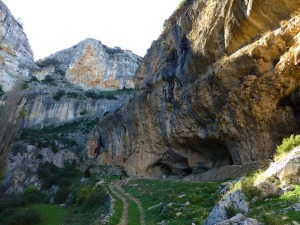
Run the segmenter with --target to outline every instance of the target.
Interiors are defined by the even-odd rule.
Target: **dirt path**
[[[112,193],[118,198],[122,201],[123,205],[122,216],[118,225],[127,225],[128,223],[128,203],[125,197],[118,193],[116,190],[119,185],[119,181],[113,181],[113,182],[109,184],[109,188]]]
[[[145,220],[145,214],[142,205],[139,201],[139,200],[135,198],[129,193],[125,192],[125,190],[120,186],[123,184],[127,182],[127,180],[124,180],[120,181],[113,181],[109,186],[110,189],[116,197],[117,196],[123,203],[123,208],[122,217],[120,221],[119,225],[124,225],[128,224],[128,208],[129,204],[127,200],[127,198],[134,202],[138,207],[140,216],[140,224],[142,225],[146,225]]]

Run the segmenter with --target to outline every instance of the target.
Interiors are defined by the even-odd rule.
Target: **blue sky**
[[[128,49],[143,57],[152,42],[158,38],[163,29],[163,23],[176,9],[181,0],[89,0],[2,0],[8,6],[15,18],[19,18],[24,25],[24,29],[34,53],[36,60],[44,57],[63,49],[70,47],[87,38],[94,38],[99,40],[104,44],[110,47],[118,46],[124,49]]]

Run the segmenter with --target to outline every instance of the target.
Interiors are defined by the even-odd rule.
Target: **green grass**
[[[134,202],[128,198],[126,197],[128,204],[129,204],[128,209],[128,224],[135,225],[139,225],[141,224],[140,219],[140,213],[138,207],[135,202]]]
[[[220,199],[218,188],[219,184],[218,182],[204,183],[193,183],[157,180],[138,179],[129,181],[127,185],[123,187],[125,191],[130,193],[141,202],[145,211],[145,219],[148,224],[155,224],[164,220],[170,225],[189,224],[193,223],[200,224],[202,223],[215,204]],[[164,203],[160,206],[147,211],[149,208],[159,204],[159,203]],[[181,216],[176,217],[176,213],[182,212]],[[183,205],[189,200],[190,205]],[[181,194],[186,194],[186,196],[179,198]],[[173,203],[171,207],[167,206],[168,203]]]
[[[288,224],[292,224],[292,221],[296,221],[299,222],[300,220],[300,213],[293,210],[288,210],[287,214],[283,210],[284,208],[291,207],[291,205],[297,202],[300,195],[300,185],[294,185],[295,189],[295,190],[287,192],[284,194],[280,196],[272,198],[267,201],[260,201],[254,204],[250,204],[251,212],[246,216],[250,217],[255,218],[259,221],[264,223],[265,225]],[[288,216],[289,218],[288,220],[282,221],[282,216]]]
[[[274,159],[276,161],[284,157],[292,150],[299,145],[300,145],[300,135],[291,135],[290,137],[284,138],[281,144],[282,145],[277,146],[276,153]]]
[[[110,191],[109,192],[109,193],[113,198],[115,201],[114,210],[114,214],[110,217],[109,222],[109,224],[115,225],[119,223],[120,221],[120,219],[122,215],[123,205],[122,201],[118,198]]]
[[[29,207],[35,209],[41,214],[42,218],[42,222],[38,224],[40,225],[61,225],[63,220],[65,219],[67,214],[67,210],[56,205],[42,204],[36,204]]]

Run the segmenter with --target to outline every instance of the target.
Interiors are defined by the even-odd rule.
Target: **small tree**
[[[0,173],[3,173],[5,166],[5,161],[9,152],[10,147],[16,136],[19,130],[21,125],[22,117],[24,117],[24,112],[23,108],[25,103],[25,99],[23,99],[23,95],[21,91],[21,83],[17,81],[13,88],[5,94],[2,107],[0,109]]]

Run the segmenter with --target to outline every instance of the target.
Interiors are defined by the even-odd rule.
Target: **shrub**
[[[0,202],[0,212],[2,212],[7,209],[10,208],[25,206],[26,204],[26,202],[24,198],[20,195],[13,195],[13,196],[2,198]]]
[[[49,85],[53,85],[54,84],[54,80],[50,75],[46,75],[44,79],[43,81],[42,79],[42,83]]]
[[[82,188],[81,186],[77,193],[76,203],[78,204],[82,204],[86,199],[89,194],[93,191],[93,188],[90,186],[83,186]]]
[[[178,5],[177,9],[179,9],[183,7],[186,2],[186,0],[182,0]]]
[[[258,197],[259,200],[261,200],[261,192],[259,188],[255,186],[254,187],[254,183],[258,175],[258,173],[255,173],[249,176],[246,176],[241,182],[241,190],[242,190],[246,197],[249,201],[253,199],[254,197]]]
[[[201,203],[202,199],[202,198],[201,194],[194,192],[195,193],[191,193],[189,196],[189,200],[191,204],[197,204]]]
[[[70,182],[69,180],[77,176],[78,175],[78,171],[76,169],[75,165],[71,164],[68,164],[63,167],[65,168],[59,168],[49,163],[45,163],[41,165],[40,166],[37,173],[39,177],[42,182],[42,186],[41,189],[46,190],[52,187],[52,185],[59,185],[60,187],[64,187],[69,186]]]
[[[88,208],[94,208],[98,207],[106,202],[108,198],[108,196],[104,189],[102,188],[95,190],[88,195],[84,203],[84,205]]]
[[[39,81],[36,76],[32,76],[30,80],[30,82],[35,82]]]
[[[70,193],[70,191],[67,187],[63,187],[55,194],[54,198],[54,202],[57,204],[61,204],[66,202]]]
[[[33,204],[42,203],[46,203],[48,198],[47,194],[41,192],[35,187],[31,187],[27,188],[22,196],[26,200],[26,204]]]
[[[300,145],[300,135],[294,135],[294,134],[287,138],[284,138],[281,145],[279,146],[277,146],[276,153],[274,157],[275,162],[276,161],[282,158],[286,155],[293,149],[299,145]]]
[[[72,180],[69,178],[62,178],[58,183],[59,187],[68,187],[72,185]]]
[[[80,113],[81,116],[88,114],[88,111],[84,108]]]
[[[55,101],[59,101],[61,98],[65,93],[65,91],[63,90],[58,90],[58,91],[53,97],[53,98]]]
[[[22,90],[25,90],[29,88],[29,83],[25,81],[25,83],[24,81],[21,87]]]
[[[283,224],[281,222],[281,218],[280,218],[277,216],[273,214],[268,213],[264,213],[262,216],[263,224],[268,225],[279,225]]]
[[[0,95],[1,97],[4,93],[3,88],[1,83],[0,85]]]
[[[103,116],[105,116],[109,114],[110,112],[111,111],[106,111]]]
[[[237,210],[231,205],[229,206],[228,206],[224,208],[226,213],[227,218],[229,219],[236,215],[237,214]]]
[[[84,170],[84,177],[86,178],[90,178],[91,176],[90,167],[88,167],[88,168]]]
[[[18,209],[14,214],[10,216],[8,223],[8,225],[29,225],[38,224],[40,221],[41,223],[41,216],[39,212],[37,210],[33,209]]]

